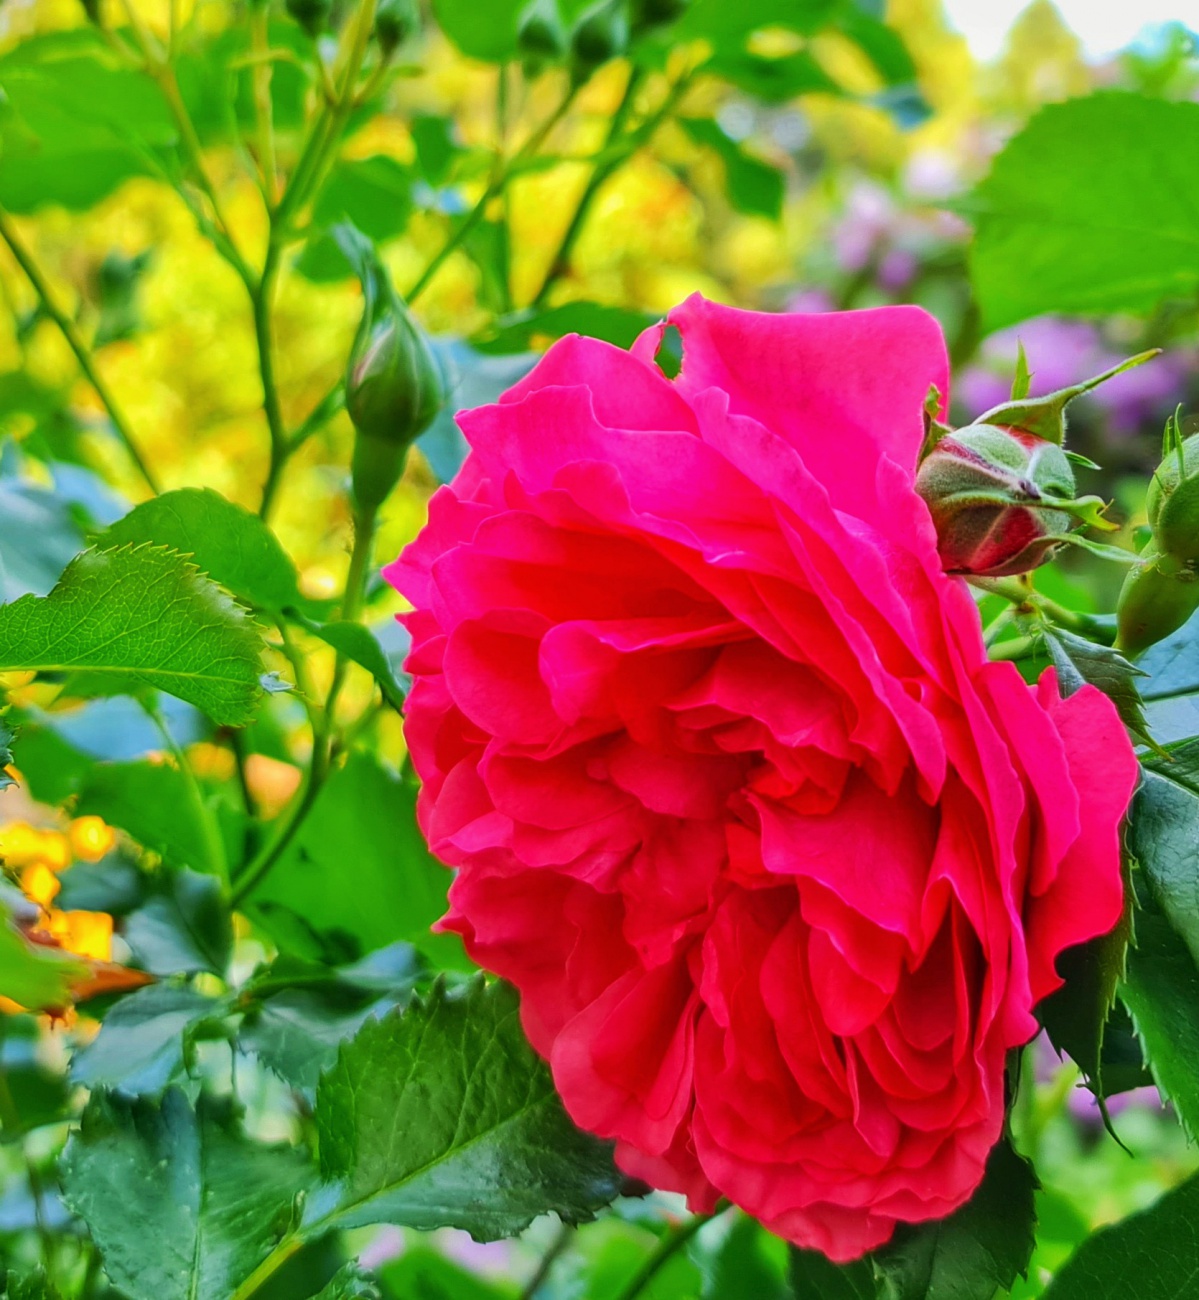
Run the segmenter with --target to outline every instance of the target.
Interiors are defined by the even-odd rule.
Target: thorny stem
[[[542,1256],[535,1271],[521,1292],[520,1300],[532,1300],[548,1278],[553,1266],[569,1246],[574,1238],[575,1226],[563,1222]]]
[[[36,292],[44,310],[62,334],[75,356],[80,368],[103,405],[113,427],[142,478],[153,493],[160,492],[159,483],[141,454],[131,428],[115,397],[100,374],[92,354],[72,320],[60,306],[34,256],[19,235],[6,211],[0,208],[0,235]]]

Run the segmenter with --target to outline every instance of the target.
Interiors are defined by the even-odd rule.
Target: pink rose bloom
[[[614,1140],[622,1168],[705,1209],[724,1195],[786,1238],[846,1261],[888,1240],[896,1223],[942,1217],[970,1198],[1004,1122],[1004,1054],[1036,1033],[1033,1006],[1061,983],[1053,963],[1061,950],[1109,930],[1122,910],[1118,829],[1137,775],[1133,752],[1108,698],[1088,686],[1064,701],[1050,672],[1031,690],[1010,663],[988,663],[970,590],[940,572],[931,517],[912,487],[928,385],[947,391],[947,360],[939,326],[915,307],[808,316],[735,311],[694,297],[670,315],[683,340],[683,371],[672,383],[653,364],[663,327],[649,330],[628,353],[587,338],[564,338],[498,403],[459,416],[472,452],[455,481],[432,498],[428,526],[386,574],[413,603],[407,738],[421,779],[420,820],[435,854],[458,870],[444,927],[461,933],[472,958],[520,988],[524,1026],[578,1124]]]

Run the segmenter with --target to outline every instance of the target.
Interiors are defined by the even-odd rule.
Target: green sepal
[[[1161,349],[1152,349],[1136,355],[1092,378],[1077,384],[1037,398],[1020,398],[995,407],[981,415],[974,423],[996,425],[1026,432],[1058,445],[1063,443],[1065,435],[1065,408],[1073,399],[1094,389],[1102,383],[1153,358],[1160,353]]]

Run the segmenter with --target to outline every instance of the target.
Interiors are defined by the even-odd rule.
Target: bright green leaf
[[[100,1250],[108,1278],[130,1300],[226,1300],[292,1225],[294,1201],[310,1182],[306,1160],[294,1150],[252,1144],[207,1113],[197,1114],[181,1092],[172,1089],[157,1103],[124,1100],[101,1092],[92,1095],[79,1132],[70,1141],[60,1169],[64,1200],[87,1225]]]
[[[528,0],[489,0],[485,5],[476,0],[433,0],[433,10],[441,30],[461,52],[471,58],[492,62],[506,61],[516,55],[517,20]]]
[[[540,1214],[554,1212],[567,1222],[586,1221],[618,1194],[619,1180],[609,1146],[577,1130],[566,1115],[545,1065],[533,1054],[520,1029],[517,998],[510,986],[477,979],[455,996],[437,987],[427,1000],[368,1024],[341,1050],[336,1066],[321,1078],[316,1105],[322,1173],[339,1184],[339,1199],[331,1219],[343,1228],[385,1222],[429,1230],[443,1226],[458,1226],[482,1241],[514,1235]]]
[[[274,612],[303,605],[295,567],[272,532],[256,515],[210,489],[185,488],[165,493],[139,505],[107,529],[96,541],[103,550],[124,544],[154,543],[185,555],[206,575],[248,604]]]
[[[1199,1283],[1199,1175],[1163,1196],[1155,1205],[1098,1232],[1082,1244],[1045,1291],[1044,1300],[1144,1300],[1193,1300]]]
[[[1199,287],[1199,174],[1185,161],[1199,152],[1199,105],[1119,92],[1105,92],[1045,107],[1009,142],[976,192],[977,232],[972,247],[971,272],[988,331],[1049,312],[1147,311],[1168,298],[1192,298]]]
[[[0,671],[23,670],[56,673],[80,673],[117,689],[158,688],[197,706],[219,724],[243,725],[251,719],[259,697],[261,637],[244,612],[184,558],[164,548],[144,546],[102,551],[88,550],[72,561],[48,597],[25,596],[0,608]]]
[[[434,861],[415,822],[413,786],[392,775],[366,753],[356,752],[327,781],[293,843],[249,900],[271,933],[287,934],[291,918],[349,940],[342,950],[349,957],[405,938],[426,947],[429,926],[443,914],[450,873]],[[300,946],[300,955],[323,956],[320,946]]]

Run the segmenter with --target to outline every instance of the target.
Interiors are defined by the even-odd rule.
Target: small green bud
[[[374,33],[385,56],[389,55],[419,30],[420,18],[417,0],[379,0],[376,12]]]
[[[633,0],[632,9],[632,23],[635,30],[640,31],[668,25],[682,16],[690,6],[691,0]]]
[[[986,576],[1002,576],[1026,572],[1047,560],[1077,522],[1101,523],[1102,500],[1095,497],[1076,499],[1074,473],[1065,452],[1055,444],[1019,431],[978,423],[939,437],[920,465],[914,486],[930,509],[937,532],[939,553],[946,572]]]
[[[626,0],[601,0],[582,14],[571,35],[572,71],[576,81],[584,81],[601,65],[625,53],[629,39],[629,23]]]
[[[345,223],[334,228],[334,236],[357,271],[363,287],[364,313],[349,359],[345,383],[345,407],[357,434],[352,467],[353,494],[361,506],[378,507],[401,476],[408,447],[432,422],[446,401],[446,377],[421,327],[396,292],[371,242],[353,227]]]
[[[531,0],[520,13],[517,25],[517,46],[523,58],[535,65],[559,60],[567,53],[567,36],[557,0]]]
[[[1199,561],[1199,433],[1183,440],[1176,414],[1167,425],[1162,462],[1150,481],[1146,501],[1148,519],[1153,532],[1155,548],[1164,555],[1171,555],[1183,561]]]
[[[285,0],[285,8],[289,15],[298,23],[308,36],[314,39],[327,27],[333,6],[333,0]]]
[[[1199,607],[1199,575],[1191,565],[1161,554],[1150,546],[1126,576],[1117,605],[1117,633],[1116,648],[1129,655],[1138,654],[1184,625]]]

